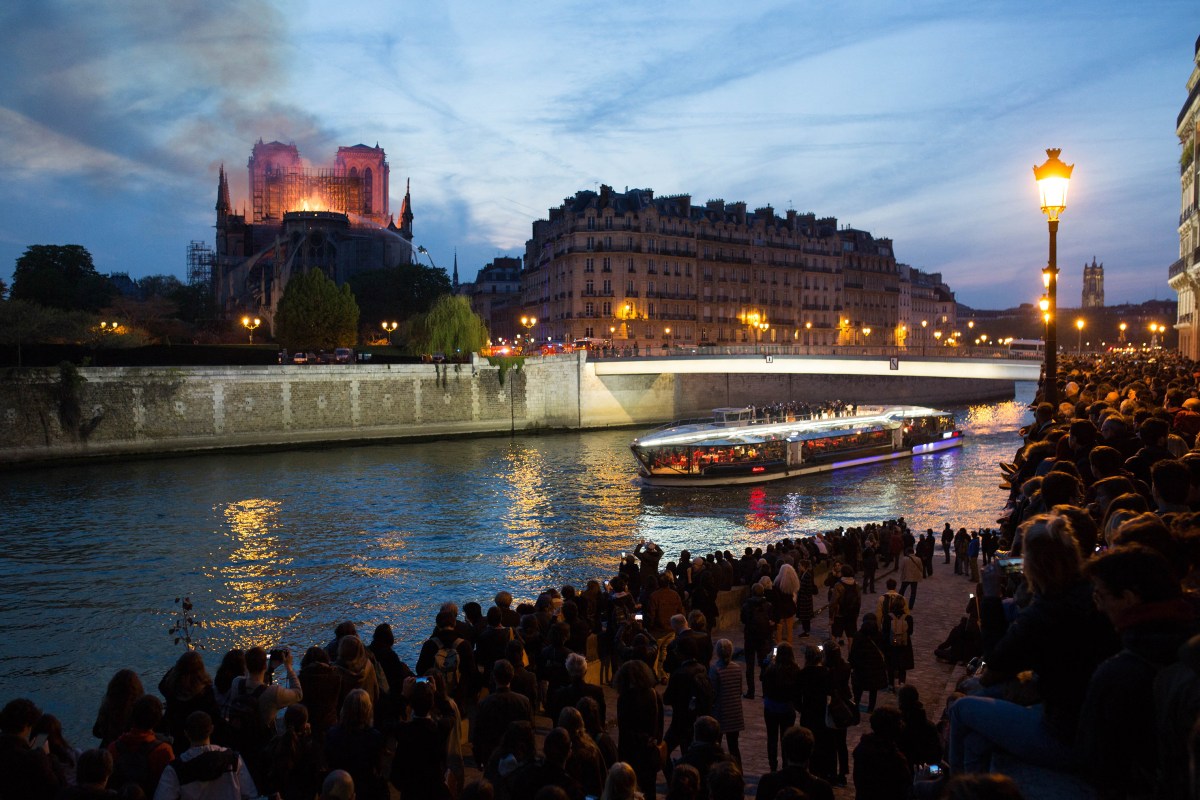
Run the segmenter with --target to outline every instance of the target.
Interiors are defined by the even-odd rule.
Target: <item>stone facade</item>
[[[633,189],[620,193],[602,185],[598,192],[580,191],[533,225],[522,275],[522,309],[539,320],[533,336],[563,341],[584,337],[610,340],[617,348],[706,343],[843,344],[903,345],[906,339],[900,297],[903,277],[890,241],[850,227],[838,230],[837,219],[789,211],[781,217],[769,206],[748,211],[745,203],[714,200],[696,206],[689,195],[656,197],[650,189]]]
[[[1176,327],[1179,339],[1178,350],[1190,359],[1200,359],[1200,339],[1197,335],[1197,297],[1200,293],[1200,216],[1197,211],[1200,189],[1196,150],[1200,137],[1200,39],[1198,37],[1193,56],[1193,68],[1186,84],[1188,95],[1177,118],[1176,131],[1181,146],[1180,173],[1181,204],[1178,225],[1180,243],[1178,260],[1170,266],[1168,274],[1169,285],[1178,295]]]
[[[886,361],[873,366],[886,374],[832,374],[825,364],[814,374],[700,373],[598,374],[597,365],[580,354],[527,359],[521,369],[503,373],[484,359],[461,365],[298,366],[166,369],[98,368],[29,371],[20,379],[0,383],[0,465],[92,458],[374,440],[399,440],[540,430],[652,424],[705,415],[718,406],[830,399],[876,404],[882,401],[948,405],[1013,396],[1013,379],[974,377],[967,363],[951,365],[955,378],[940,377],[936,371],[910,375],[886,373]],[[844,360],[847,371],[857,367]]]

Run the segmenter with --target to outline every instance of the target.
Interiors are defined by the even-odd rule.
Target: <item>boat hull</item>
[[[757,472],[749,471],[739,474],[725,473],[718,475],[697,475],[677,476],[640,474],[640,480],[644,486],[681,488],[688,487],[716,487],[757,484],[821,473],[868,464],[936,453],[963,446],[963,436],[957,435],[951,438],[921,444],[909,448],[821,463],[800,465],[778,469],[767,469]]]

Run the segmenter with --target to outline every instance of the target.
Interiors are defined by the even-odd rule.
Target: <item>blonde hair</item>
[[[637,789],[637,776],[632,767],[627,762],[615,762],[608,772],[603,791],[601,795],[601,800],[643,800],[643,796]]]
[[[1069,519],[1065,516],[1051,513],[1038,515],[1022,524],[1020,530],[1023,542],[1024,572],[1031,589],[1036,593],[1041,594],[1064,589],[1081,579],[1082,557]]]
[[[366,729],[373,726],[373,705],[369,693],[362,689],[355,689],[348,693],[342,704],[339,722],[342,727],[352,729]]]

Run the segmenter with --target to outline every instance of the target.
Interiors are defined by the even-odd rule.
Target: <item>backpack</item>
[[[907,621],[902,615],[898,617],[892,617],[891,626],[891,646],[904,647],[909,645],[909,635]]]
[[[770,605],[768,600],[755,598],[748,601],[749,609],[747,625],[747,631],[757,637],[765,639],[769,638],[775,626],[770,617]]]
[[[263,723],[260,707],[260,699],[267,689],[267,684],[261,684],[253,690],[248,690],[245,679],[241,678],[234,689],[228,705],[226,720],[229,733],[229,740],[234,749],[245,755],[255,755],[271,737],[272,732],[270,727]]]
[[[687,708],[697,717],[710,714],[715,700],[715,691],[706,669],[696,662],[693,669],[692,693]]]
[[[860,588],[856,583],[850,584],[838,582],[842,590],[839,607],[839,613],[842,619],[847,620],[857,620],[861,606],[861,593]]]
[[[460,677],[460,661],[457,646],[463,639],[457,637],[448,645],[438,637],[433,637],[433,641],[437,644],[437,650],[434,657],[434,664],[442,675],[446,686],[447,693],[451,694],[456,691]]]
[[[117,738],[114,744],[113,772],[108,785],[118,790],[130,784],[135,784],[141,787],[147,798],[153,796],[157,782],[152,780],[150,772],[150,756],[165,740],[156,736],[155,740],[139,742],[132,746]]]

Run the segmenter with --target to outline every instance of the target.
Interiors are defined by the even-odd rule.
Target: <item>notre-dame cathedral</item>
[[[389,166],[383,149],[362,144],[338,148],[333,167],[307,167],[295,145],[260,140],[254,145],[248,164],[249,207],[235,214],[223,164],[219,172],[216,208],[216,245],[212,278],[217,304],[226,318],[248,314],[260,317],[270,326],[277,304],[291,276],[316,267],[340,284],[357,272],[413,262],[411,197],[407,187],[397,222],[389,212]]]

